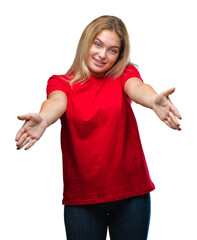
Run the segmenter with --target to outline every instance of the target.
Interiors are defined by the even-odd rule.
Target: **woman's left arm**
[[[175,88],[172,88],[165,91],[159,94],[157,94],[153,88],[149,85],[144,83],[138,78],[131,78],[126,81],[126,82],[124,86],[124,90],[125,92],[129,97],[129,98],[138,104],[143,105],[141,106],[147,107],[153,110],[161,120],[173,129],[177,130],[181,130],[180,125],[177,120],[178,119],[176,118],[181,119],[180,113],[178,111],[171,101],[169,97],[175,90]]]

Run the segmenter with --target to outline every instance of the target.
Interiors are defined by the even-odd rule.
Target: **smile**
[[[94,58],[93,57],[94,63],[98,66],[104,66],[106,63],[102,61],[98,60]]]

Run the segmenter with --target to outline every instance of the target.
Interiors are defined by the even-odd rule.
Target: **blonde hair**
[[[119,55],[117,60],[113,66],[105,73],[105,77],[110,76],[114,76],[115,78],[121,75],[129,61],[130,48],[129,37],[126,27],[122,20],[114,16],[105,15],[100,17],[99,17],[94,20],[89,24],[87,26],[84,30],[79,41],[74,60],[72,65],[66,74],[70,76],[71,80],[69,81],[71,85],[77,81],[83,82],[87,81],[90,77],[90,73],[89,69],[87,65],[87,59],[90,48],[94,40],[99,33],[103,30],[109,30],[113,31],[117,34],[120,39],[121,43],[121,47]]]

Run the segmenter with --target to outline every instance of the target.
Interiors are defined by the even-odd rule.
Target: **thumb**
[[[16,117],[20,120],[30,120],[32,118],[31,114],[23,114],[25,115],[20,115]]]
[[[175,88],[171,88],[163,92],[163,95],[167,97],[172,94],[175,90]]]

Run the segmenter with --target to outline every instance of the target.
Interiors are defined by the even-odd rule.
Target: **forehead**
[[[121,43],[119,36],[116,33],[116,32],[109,30],[104,30],[100,32],[96,37],[96,39],[100,40],[104,44],[107,46],[116,46],[120,47]]]

